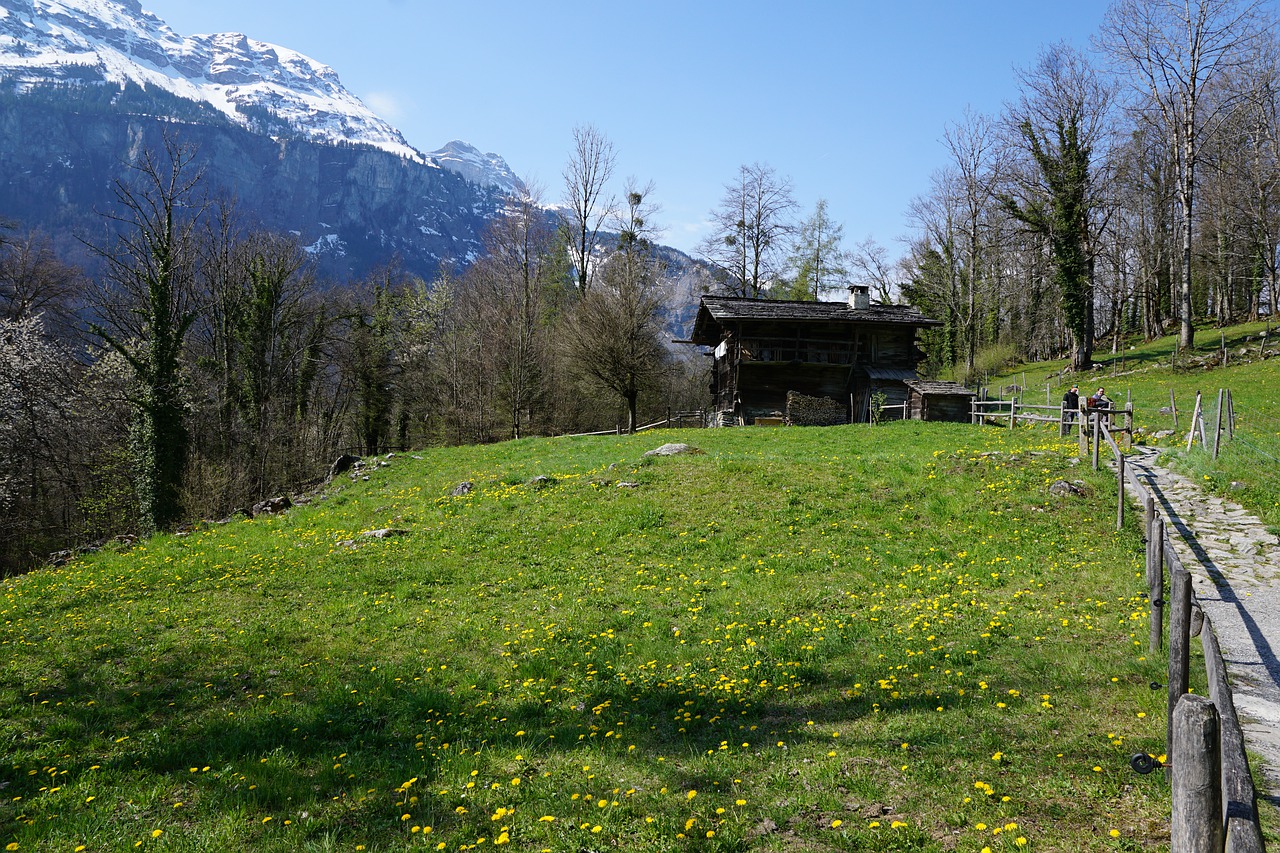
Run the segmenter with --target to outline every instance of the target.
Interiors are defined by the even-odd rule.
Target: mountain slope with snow
[[[182,37],[134,0],[0,0],[0,77],[8,87],[20,90],[44,83],[135,83],[145,88],[158,87],[176,96],[210,105],[238,125],[249,126],[248,112],[268,110],[306,139],[319,142],[364,144],[421,162],[427,159],[404,139],[398,130],[382,119],[343,86],[334,69],[287,48],[258,41],[236,32]]]

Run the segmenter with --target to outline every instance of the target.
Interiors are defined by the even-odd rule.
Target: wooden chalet
[[[713,349],[711,392],[717,424],[773,423],[782,418],[789,423],[808,423],[789,412],[788,399],[809,398],[825,399],[845,410],[845,422],[866,422],[873,394],[883,394],[885,405],[901,405],[907,401],[907,381],[917,379],[915,368],[923,353],[916,348],[916,333],[919,328],[940,325],[911,306],[870,305],[866,287],[854,287],[847,303],[765,300],[720,296],[702,296],[690,341]]]

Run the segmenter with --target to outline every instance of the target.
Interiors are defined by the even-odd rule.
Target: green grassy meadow
[[[1167,850],[1170,792],[1162,775],[1138,776],[1127,767],[1131,753],[1164,751],[1164,657],[1148,655],[1139,522],[1116,533],[1111,475],[1089,471],[1052,429],[1007,430],[913,422],[818,429],[747,428],[515,442],[399,455],[361,481],[335,483],[319,500],[281,516],[207,526],[4,581],[0,615],[0,743],[0,846],[23,851],[359,851],[520,849],[532,851]],[[688,441],[699,453],[646,460],[642,455],[665,441]],[[1084,498],[1051,498],[1046,488],[1059,477],[1084,482]],[[406,534],[377,540],[360,533],[390,526]],[[469,496],[449,495],[462,480],[475,483]]]
[[[1150,435],[1163,430],[1175,430],[1175,434],[1160,440],[1142,439],[1146,443],[1165,447],[1173,465],[1203,484],[1206,490],[1243,504],[1280,534],[1280,357],[1259,358],[1264,330],[1268,332],[1265,349],[1270,352],[1280,350],[1280,329],[1262,322],[1227,327],[1198,329],[1195,355],[1204,356],[1217,352],[1225,340],[1228,356],[1226,366],[1192,367],[1185,355],[1174,361],[1175,337],[1166,337],[1148,342],[1135,342],[1114,354],[1105,351],[1094,354],[1099,368],[1089,374],[1059,375],[1068,362],[1060,361],[1021,365],[989,381],[993,389],[1025,380],[1025,402],[1040,402],[1047,384],[1052,404],[1057,405],[1063,391],[1073,381],[1079,382],[1082,393],[1092,393],[1100,384],[1120,406],[1130,397],[1135,407],[1135,423]],[[1219,389],[1231,389],[1237,421],[1236,440],[1221,438],[1217,461],[1196,439],[1189,453],[1185,448],[1197,391],[1202,395],[1207,437],[1211,445],[1217,418]],[[1170,407],[1171,393],[1178,409],[1177,430],[1173,414],[1160,412]]]

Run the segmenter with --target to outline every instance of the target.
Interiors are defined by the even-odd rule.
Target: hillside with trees
[[[902,297],[946,323],[927,342],[933,368],[964,379],[1002,359],[1038,360],[1070,353],[1075,370],[1089,368],[1095,346],[1115,350],[1132,334],[1148,339],[1176,327],[1183,349],[1192,346],[1197,323],[1225,324],[1272,313],[1280,296],[1276,264],[1280,222],[1280,91],[1276,85],[1280,62],[1273,10],[1262,3],[1212,0],[1184,4],[1154,0],[1116,0],[1088,53],[1062,44],[1048,46],[1034,65],[1019,72],[1021,95],[999,115],[963,114],[944,129],[948,163],[931,177],[931,189],[911,204],[914,232],[899,269]]]
[[[1271,7],[1239,0],[1116,0],[1089,52],[1054,44],[1018,76],[1021,92],[1000,115],[963,114],[940,129],[948,161],[909,209],[914,227],[901,258],[871,237],[849,248],[822,198],[806,210],[783,171],[763,162],[730,167],[697,262],[660,245],[661,190],[636,179],[619,188],[614,145],[602,130],[586,124],[574,129],[560,187],[502,196],[440,168],[416,168],[384,151],[257,136],[189,106],[173,121],[115,111],[157,109],[166,97],[134,87],[110,104],[73,85],[74,109],[51,87],[24,98],[5,93],[0,158],[11,176],[0,214],[0,348],[6,392],[0,400],[0,508],[13,522],[0,532],[0,568],[25,567],[60,547],[250,510],[257,501],[316,482],[339,454],[376,455],[399,449],[636,427],[649,418],[705,405],[707,376],[700,356],[671,346],[701,292],[804,299],[839,297],[851,281],[868,285],[879,301],[908,302],[943,324],[922,338],[929,373],[965,380],[1003,361],[1064,357],[1084,371],[1097,352],[1176,329],[1188,348],[1198,326],[1271,316],[1280,296],[1280,46]],[[332,240],[291,232],[276,214],[301,197],[315,224],[341,220]],[[434,198],[426,220],[404,200]],[[39,137],[54,147],[26,150],[14,141]],[[355,175],[368,179],[368,194],[353,191]],[[253,171],[266,154],[275,171]]]

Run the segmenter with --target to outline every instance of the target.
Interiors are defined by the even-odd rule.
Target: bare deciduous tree
[[[633,180],[627,187],[626,210],[617,225],[620,236],[618,248],[603,265],[602,285],[584,298],[564,326],[564,347],[576,373],[594,385],[618,395],[627,407],[629,433],[638,427],[637,413],[640,394],[657,383],[667,369],[670,358],[661,341],[660,311],[663,305],[661,264],[653,254],[653,238],[658,232],[651,219],[657,210],[648,199],[653,189],[651,184],[641,188]]]
[[[607,185],[612,176],[616,160],[615,150],[609,139],[595,127],[589,124],[576,126],[573,131],[574,150],[564,172],[564,204],[568,211],[565,218],[572,237],[569,247],[572,262],[574,266],[579,295],[586,296],[593,278],[593,257],[598,244],[601,227],[616,211],[615,201],[606,194]]]
[[[1099,147],[1103,138],[1113,91],[1099,78],[1083,55],[1062,43],[1045,50],[1034,67],[1019,74],[1023,89],[1021,101],[1008,112],[1012,140],[1024,158],[1023,167],[1009,169],[1011,192],[1002,196],[1006,210],[1032,232],[1047,239],[1055,285],[1073,342],[1072,368],[1079,371],[1091,365],[1094,333],[1094,264],[1098,247],[1093,229],[1101,199],[1095,183]]]
[[[14,320],[42,314],[46,330],[65,337],[76,324],[75,311],[77,302],[84,290],[84,277],[80,271],[57,257],[47,236],[32,233],[0,241],[0,318]]]
[[[545,314],[551,266],[550,259],[554,237],[543,216],[537,187],[533,186],[520,196],[508,199],[507,215],[492,224],[485,239],[488,256],[479,263],[475,282],[485,289],[486,298],[483,302],[492,338],[492,359],[497,368],[498,390],[506,405],[513,439],[522,437],[536,420],[545,395],[549,348]]]
[[[850,264],[855,274],[868,285],[880,304],[892,304],[897,287],[896,276],[898,265],[890,260],[888,250],[873,238],[869,236],[857,244],[850,254]]]
[[[967,256],[963,320],[965,338],[965,364],[968,371],[973,371],[978,349],[981,295],[986,277],[983,254],[986,247],[986,233],[990,211],[1003,172],[1004,152],[999,145],[995,125],[986,117],[966,110],[965,119],[946,128],[944,140],[953,159],[958,191],[959,230],[963,231]]]
[[[1193,209],[1196,189],[1196,171],[1203,145],[1226,115],[1230,105],[1222,99],[1207,105],[1204,94],[1217,77],[1247,58],[1249,47],[1261,34],[1257,16],[1260,0],[1116,0],[1108,11],[1101,30],[1100,44],[1110,55],[1137,75],[1138,84],[1156,111],[1175,157],[1178,195],[1182,216],[1182,277],[1180,293],[1179,344],[1187,349],[1194,345],[1192,278]]]
[[[700,255],[727,274],[730,290],[739,295],[758,299],[762,290],[779,278],[786,240],[795,230],[790,218],[796,207],[790,180],[779,176],[770,165],[756,164],[740,166],[735,180],[727,185],[719,207],[711,213],[714,230],[699,246]]]
[[[195,195],[203,173],[194,166],[195,150],[166,137],[163,156],[147,150],[133,167],[134,183],[118,182],[114,188],[120,211],[108,216],[120,229],[113,244],[89,247],[105,262],[107,286],[101,291],[97,308],[105,322],[93,326],[94,333],[129,362],[137,382],[132,442],[142,523],[148,530],[163,529],[183,517],[180,497],[189,439],[184,417],[181,368],[187,333],[197,316],[194,287],[197,241],[194,233],[203,207]]]

